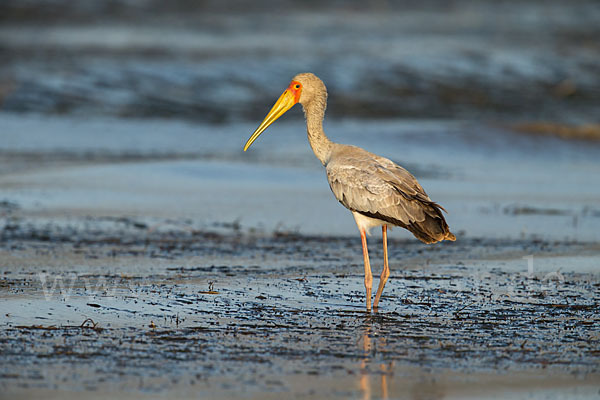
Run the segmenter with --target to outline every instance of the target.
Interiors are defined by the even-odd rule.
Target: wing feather
[[[337,199],[349,210],[373,214],[378,214],[398,220],[405,224],[424,221],[426,213],[421,203],[433,203],[411,173],[389,160],[367,152],[359,148],[348,146],[345,152],[338,152],[326,166],[328,180],[332,191]]]
[[[411,231],[418,238],[427,243],[431,243],[441,240],[454,240],[454,236],[450,232],[442,213],[443,208],[431,200],[413,175],[390,160],[368,152],[360,148],[352,146],[338,145],[326,166],[328,182],[335,197],[347,208],[367,216],[383,220],[395,225],[401,226]]]

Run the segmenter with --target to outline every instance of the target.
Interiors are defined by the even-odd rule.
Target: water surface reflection
[[[365,325],[361,338],[358,343],[363,352],[362,359],[360,363],[360,369],[359,388],[362,394],[362,400],[369,400],[373,398],[389,399],[389,391],[388,386],[393,376],[394,366],[393,361],[387,362],[378,358],[378,350],[385,349],[386,345],[385,337],[378,335],[374,330],[372,325]],[[373,393],[373,390],[378,390],[378,392]]]

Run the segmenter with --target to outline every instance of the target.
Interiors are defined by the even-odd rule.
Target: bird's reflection
[[[436,376],[416,368],[413,375],[408,380],[400,374],[399,380],[394,381],[394,375],[396,366],[394,362],[385,360],[387,343],[385,333],[380,331],[376,323],[369,321],[363,328],[357,344],[362,353],[360,364],[359,387],[363,400],[396,398],[400,396],[414,400],[424,400],[441,399],[445,397],[445,387],[437,382]]]
[[[372,381],[379,381],[380,396],[374,396],[377,398],[388,399],[389,393],[388,389],[389,381],[393,374],[393,362],[388,363],[374,360],[377,349],[381,350],[385,348],[385,338],[379,336],[374,333],[373,328],[370,324],[364,327],[359,344],[362,348],[363,355],[360,365],[360,375],[359,384],[362,395],[362,399],[369,400],[373,398]]]

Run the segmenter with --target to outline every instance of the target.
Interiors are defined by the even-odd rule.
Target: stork
[[[418,239],[427,244],[435,243],[446,240],[455,241],[456,237],[450,230],[442,213],[443,207],[431,200],[413,175],[405,169],[388,159],[369,152],[356,146],[334,143],[325,134],[322,126],[327,100],[327,91],[323,82],[312,73],[303,73],[295,76],[264,119],[245,144],[244,151],[275,121],[297,103],[302,105],[306,120],[308,139],[313,152],[325,168],[330,188],[339,202],[351,211],[360,232],[363,252],[367,311],[371,311],[372,285],[373,281],[368,252],[366,237],[372,227],[382,226],[384,264],[372,308],[377,309],[383,289],[389,277],[387,242],[387,226],[398,226],[409,230]]]

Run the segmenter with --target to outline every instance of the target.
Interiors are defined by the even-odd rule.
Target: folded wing
[[[335,196],[346,208],[372,218],[378,219],[393,225],[405,228],[412,232],[417,238],[426,243],[433,243],[443,240],[455,240],[455,236],[451,233],[442,213],[443,208],[429,198],[414,176],[404,169],[388,159],[381,157],[354,146],[341,146],[335,152],[330,162],[326,165],[328,181],[331,189]]]

